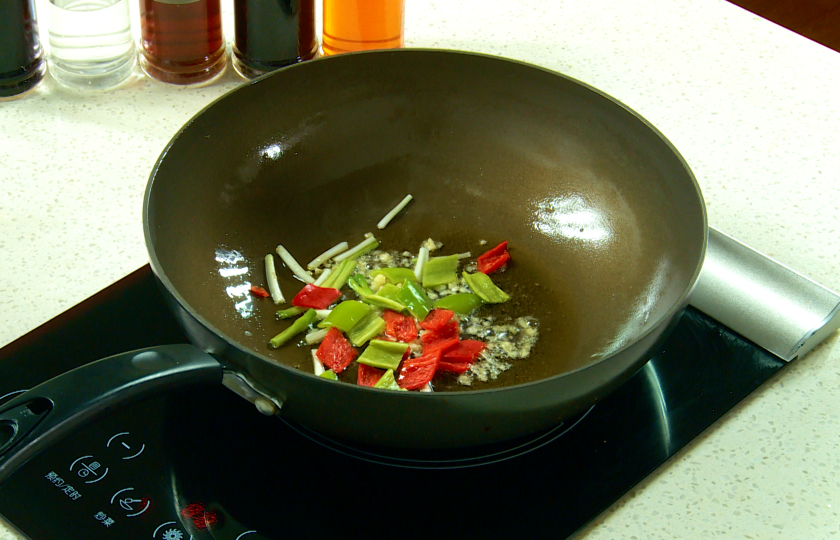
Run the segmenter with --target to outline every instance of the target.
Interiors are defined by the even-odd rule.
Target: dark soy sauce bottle
[[[40,42],[35,12],[34,0],[0,0],[0,99],[19,95],[36,86],[43,78],[46,67]]]
[[[235,41],[233,45],[233,66],[245,78],[253,78],[268,72],[302,61],[311,59],[317,56],[319,46],[315,29],[315,11],[314,0],[234,0]]]

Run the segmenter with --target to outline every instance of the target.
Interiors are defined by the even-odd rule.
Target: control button
[[[86,484],[90,484],[98,482],[104,478],[109,473],[109,468],[105,467],[102,471],[102,466],[98,461],[92,460],[93,456],[91,455],[86,455],[77,459],[71,464],[70,469],[71,472],[75,471],[80,478],[91,478],[85,481]]]
[[[193,536],[184,531],[176,521],[169,521],[158,526],[153,533],[153,539],[162,540],[193,540]]]
[[[116,504],[126,512],[126,517],[135,517],[141,515],[149,508],[151,501],[147,498],[136,498],[133,493],[134,488],[130,487],[116,492],[111,499],[111,505]]]
[[[107,442],[106,447],[118,450],[122,453],[121,459],[128,460],[138,457],[145,449],[145,444],[134,441],[129,432],[121,432],[112,436]]]

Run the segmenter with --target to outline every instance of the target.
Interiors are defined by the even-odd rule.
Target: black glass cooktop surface
[[[221,386],[177,390],[109,413],[77,431],[29,461],[0,486],[0,513],[26,536],[35,539],[156,539],[160,540],[322,538],[428,538],[434,536],[470,538],[566,538],[585,525],[784,366],[784,362],[749,343],[691,307],[684,314],[670,339],[629,382],[584,414],[534,437],[480,450],[451,453],[383,453],[346,445],[257,412],[252,405]],[[84,302],[0,350],[0,401],[82,363],[136,348],[186,341],[167,309],[147,266]]]

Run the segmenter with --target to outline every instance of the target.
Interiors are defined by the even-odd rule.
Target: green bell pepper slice
[[[340,303],[334,308],[330,312],[317,326],[320,328],[326,328],[335,327],[345,333],[350,330],[370,312],[371,307],[361,302],[353,300],[347,300]]]
[[[394,369],[388,369],[373,386],[375,388],[379,388],[393,390],[404,390],[399,387],[396,381]]]
[[[472,274],[463,273],[463,276],[468,285],[476,295],[478,295],[484,302],[491,303],[502,303],[510,300],[510,296],[495,285],[490,277],[482,273],[479,272]]]
[[[347,337],[356,348],[361,346],[384,331],[386,323],[382,317],[380,317],[376,311],[372,310],[347,332]]]
[[[484,302],[479,295],[471,293],[457,293],[440,298],[434,302],[434,307],[437,308],[447,309],[459,314],[467,314],[483,304]]]
[[[374,339],[370,341],[367,347],[357,360],[359,363],[378,368],[396,370],[399,366],[404,354],[408,349],[408,345],[404,343],[379,340]]]
[[[450,283],[457,280],[457,272],[459,259],[457,254],[447,256],[430,258],[426,263],[423,270],[422,281],[423,287],[429,288]]]
[[[272,348],[278,348],[296,335],[307,329],[316,319],[316,311],[313,309],[308,309],[302,316],[297,319],[287,328],[272,338],[269,343]]]
[[[338,377],[336,373],[331,370],[327,370],[322,373],[319,376],[326,379],[333,380],[338,380]]]
[[[433,307],[433,303],[422,288],[414,282],[408,280],[404,282],[398,294],[398,299],[408,310],[411,315],[417,319],[422,321],[426,317]]]
[[[412,269],[400,267],[387,267],[373,270],[368,274],[372,276],[383,275],[391,283],[400,283],[406,280],[417,281],[417,277]]]

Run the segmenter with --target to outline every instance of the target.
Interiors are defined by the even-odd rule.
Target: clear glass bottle
[[[64,84],[75,87],[103,89],[118,85],[126,80],[132,73],[136,64],[135,42],[132,33],[129,0],[50,0],[49,42],[50,46],[49,63],[52,76]]]
[[[141,38],[140,65],[150,77],[167,83],[184,85],[209,82],[224,72],[227,58],[223,33],[220,0],[140,0]]]
[[[311,59],[317,56],[319,46],[315,29],[315,0],[234,0],[235,41],[233,45],[233,66],[243,77],[252,78],[288,65]]]
[[[33,88],[43,79],[46,69],[38,31],[34,0],[1,0],[0,5],[0,99],[17,96]]]
[[[376,49],[398,48],[404,46],[404,0],[323,0],[323,27],[322,44],[324,56],[348,52]]]

